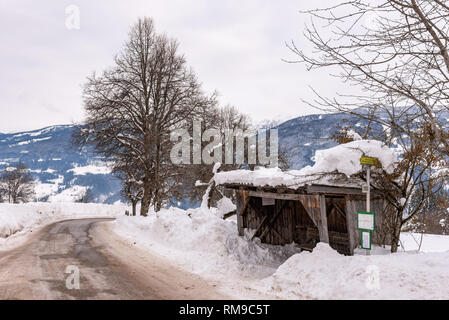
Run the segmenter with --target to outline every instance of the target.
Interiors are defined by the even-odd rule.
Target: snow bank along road
[[[22,246],[13,250],[0,253],[0,299],[226,299],[228,298],[218,293],[213,283],[207,283],[199,277],[179,270],[163,260],[124,242],[109,229],[109,219],[89,219],[69,220],[51,224],[38,231]],[[67,278],[71,277],[68,282],[73,284],[74,268],[69,266],[76,266],[79,271],[79,288],[67,289]]]

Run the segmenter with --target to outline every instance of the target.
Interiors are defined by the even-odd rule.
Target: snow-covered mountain
[[[353,127],[362,133],[367,121],[345,114],[334,114],[311,115],[295,118],[287,121],[281,124],[277,127],[279,136],[279,145],[280,149],[284,149],[290,156],[291,165],[292,169],[300,169],[308,165],[313,165],[313,157],[316,150],[331,148],[336,145],[335,141],[331,139],[332,135],[339,129],[345,126]],[[381,127],[371,124],[373,129],[381,131]]]
[[[70,125],[50,126],[39,130],[8,134],[0,134],[0,172],[19,162],[24,162],[37,182],[36,195],[39,200],[60,201],[76,201],[85,193],[86,189],[90,188],[95,202],[113,203],[119,199],[120,182],[111,175],[106,163],[98,157],[88,148],[79,149],[71,145],[71,136],[74,126]]]
[[[7,134],[0,134],[0,172],[19,162],[24,162],[37,182],[36,192],[38,200],[61,201],[76,201],[83,195],[86,189],[90,188],[94,202],[112,203],[120,199],[120,182],[111,175],[107,163],[93,153],[91,148],[84,147],[80,149],[71,145],[71,135],[74,128],[73,124],[47,127],[39,130]],[[290,153],[292,168],[299,169],[307,165],[311,165],[315,150],[328,148],[336,144],[329,138],[339,127],[350,124],[357,126],[363,125],[354,118],[341,114],[333,114],[329,115],[311,115],[292,119],[278,126],[280,142],[280,147],[285,149]]]

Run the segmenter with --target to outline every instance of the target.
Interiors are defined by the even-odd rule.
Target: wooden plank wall
[[[266,233],[262,242],[277,245],[282,245],[289,244],[293,242],[300,244],[315,237],[320,240],[318,228],[317,228],[302,204],[301,201],[275,199],[275,205],[269,206],[262,206],[262,198],[258,197],[251,197],[248,204],[246,211],[242,218],[237,220],[238,224],[239,234],[243,234],[243,229],[246,228],[253,230],[258,230],[266,215],[265,226],[275,215],[282,207],[282,212],[275,221],[272,226],[272,230]],[[310,205],[315,207],[315,214],[318,223],[321,223],[321,214],[319,206],[310,199]],[[237,195],[237,212],[241,212],[244,202],[241,196]],[[327,228],[325,231],[327,235]],[[264,228],[261,231],[262,234]]]
[[[357,228],[357,211],[365,211],[366,207],[365,199],[359,196],[347,195],[338,200],[340,209],[344,210],[346,214],[346,231],[341,221],[334,221],[335,217],[326,212],[322,212],[322,203],[327,201],[324,195],[305,195],[298,200],[285,200],[275,199],[275,205],[267,206],[262,206],[262,197],[250,197],[245,211],[243,215],[239,216],[239,212],[244,208],[245,198],[241,191],[236,193],[237,219],[239,235],[243,235],[245,228],[255,230],[259,227],[266,215],[265,223],[270,221],[283,206],[283,211],[272,225],[273,230],[268,231],[262,240],[265,243],[280,245],[288,244],[294,242],[300,245],[304,243],[308,240],[316,238],[320,241],[324,241],[329,243],[329,229],[323,227],[329,222],[330,226],[331,239],[335,232],[340,233],[347,231],[349,246],[349,253],[352,254],[354,248],[360,247],[360,232]],[[373,200],[371,204],[372,211],[376,213],[375,221],[376,225],[376,230],[373,235],[373,243],[378,244],[378,230],[381,230],[382,222],[382,213],[384,204],[384,200]]]
[[[294,229],[294,239],[295,243],[301,245],[306,243],[311,240],[314,242],[319,242],[319,231],[315,224],[309,215],[306,211],[301,202],[297,201],[295,203],[295,211],[296,215],[294,221],[295,222]]]
[[[360,247],[361,237],[361,232],[357,228],[357,211],[366,211],[366,200],[359,198],[353,198],[347,195],[346,200],[346,204],[347,220],[349,235],[352,248]],[[372,238],[373,244],[382,245],[379,241],[381,237],[382,227],[382,215],[384,208],[385,203],[383,199],[371,200],[371,211],[375,213],[375,230],[373,233]]]
[[[267,206],[262,206],[262,198],[255,197],[251,197],[245,218],[245,223],[244,227],[255,230],[260,226],[265,216],[267,216],[266,222],[270,221],[283,206],[283,211],[273,223],[272,228],[277,231],[271,230],[267,232],[262,242],[278,245],[284,245],[293,242],[294,234],[293,227],[295,223],[294,221],[295,217],[295,201],[281,200],[276,200],[275,205]]]
[[[329,242],[330,246],[339,252],[347,255],[353,254],[353,251],[351,249],[350,240],[348,231],[347,218],[345,207],[345,198],[340,196],[327,196],[326,199],[326,207],[328,223],[329,238]]]
[[[244,229],[245,225],[244,220],[244,215],[242,215],[240,214],[243,208],[244,202],[244,200],[242,196],[242,193],[238,190],[236,193],[236,212],[238,232],[239,236],[243,236],[244,234]]]
[[[301,195],[300,200],[301,203],[306,212],[310,217],[318,229],[320,241],[324,242],[329,243],[329,238],[327,224],[327,219],[326,210],[325,199],[324,195]]]

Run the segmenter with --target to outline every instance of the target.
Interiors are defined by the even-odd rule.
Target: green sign
[[[371,231],[361,231],[361,248],[367,250],[371,250]]]
[[[368,231],[374,231],[375,227],[375,213],[371,212],[358,212],[357,215],[357,228],[361,230]]]
[[[382,166],[378,158],[370,157],[366,157],[364,156],[360,158],[360,162],[362,165],[366,165],[375,166],[379,168],[383,167]]]

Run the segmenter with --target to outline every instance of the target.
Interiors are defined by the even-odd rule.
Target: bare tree
[[[142,200],[143,190],[142,186],[139,182],[139,181],[128,179],[130,180],[123,180],[123,186],[122,191],[121,193],[123,197],[131,202],[132,208],[132,216],[136,216],[137,212],[136,209],[138,202]]]
[[[231,196],[230,192],[228,193],[220,187],[216,187],[212,180],[213,174],[213,168],[215,164],[205,164],[203,163],[184,166],[180,177],[182,181],[179,188],[173,193],[178,200],[188,198],[193,201],[201,202],[206,188],[210,187],[208,204],[210,205],[221,199],[224,195]],[[235,107],[231,106],[220,107],[216,105],[204,108],[197,114],[196,120],[202,122],[201,133],[202,135],[206,129],[217,129],[220,133],[221,137],[221,141],[225,141],[226,135],[224,131],[229,130],[235,133],[244,132],[251,128],[251,121],[248,116],[238,111]],[[226,171],[233,170],[241,168],[245,164],[240,164],[233,160],[233,163],[222,163],[219,170]],[[221,145],[221,154],[225,157],[225,145]],[[236,143],[233,139],[233,149],[235,159]],[[210,142],[202,141],[201,145],[202,149]],[[192,127],[189,131],[192,132]]]
[[[131,202],[132,208],[132,216],[136,216],[136,209],[138,202],[142,200],[143,192],[143,182],[142,184],[144,173],[145,175],[143,168],[136,164],[132,157],[131,157],[120,160],[116,163],[113,168],[112,172],[116,177],[120,179],[122,183],[122,187],[121,194],[123,198]]]
[[[136,208],[139,201],[141,201],[143,193],[143,189],[141,185],[138,181],[130,180],[125,180],[124,179],[123,184],[122,193],[121,191],[122,196],[130,201],[132,206],[132,216],[136,216],[137,213]]]
[[[404,227],[409,231],[422,233],[439,234],[449,234],[449,194],[447,190],[442,190],[438,193],[436,193],[426,199],[425,205],[421,207],[420,212]],[[415,198],[419,200],[421,196],[419,191],[413,195],[410,206],[414,207]]]
[[[448,108],[448,97],[449,56],[447,46],[449,39],[449,26],[447,22],[449,7],[446,1],[395,0],[373,1],[351,0],[329,8],[313,10],[305,12],[312,17],[312,24],[307,26],[304,35],[318,52],[313,55],[307,54],[293,43],[289,46],[300,58],[299,62],[305,62],[309,70],[325,67],[334,67],[335,75],[350,85],[355,85],[362,89],[360,94],[328,99],[318,95],[317,103],[327,111],[330,107],[348,111],[368,104],[371,112],[364,111],[369,115],[377,108],[393,113],[394,111],[424,118],[432,125],[433,134],[438,137],[440,132],[448,130],[438,117],[442,110]],[[400,110],[385,109],[385,105],[400,106]],[[440,142],[447,148],[447,142],[440,136]],[[325,23],[318,26],[317,22]]]
[[[143,193],[142,198],[141,215],[147,215],[150,205],[155,204],[158,209],[167,195],[167,185],[172,181],[166,176],[169,171],[166,167],[171,165],[167,158],[168,137],[171,130],[182,125],[193,115],[200,106],[210,103],[210,98],[204,95],[195,74],[186,65],[185,59],[178,51],[178,42],[156,33],[151,18],[142,18],[131,29],[128,40],[122,52],[115,59],[115,66],[104,72],[99,76],[95,74],[88,78],[84,91],[84,103],[87,116],[83,129],[79,131],[76,141],[92,143],[98,152],[116,163],[132,155],[135,165],[143,169],[142,183]]]
[[[34,194],[34,186],[33,179],[27,171],[26,167],[23,163],[19,163],[14,167],[10,170],[3,173],[0,177],[0,193],[6,197],[9,203],[14,203],[27,202],[33,198]]]
[[[330,7],[305,12],[313,21],[306,28],[304,35],[314,47],[314,53],[307,53],[292,43],[288,46],[299,56],[298,62],[305,63],[308,69],[330,68],[333,75],[351,87],[357,93],[341,94],[330,98],[322,96],[315,90],[317,97],[310,105],[328,112],[342,112],[356,116],[361,119],[368,120],[370,124],[361,135],[382,140],[390,146],[401,150],[401,157],[395,173],[388,175],[380,169],[372,181],[373,187],[385,196],[389,203],[391,227],[391,250],[396,253],[402,226],[416,215],[427,199],[440,189],[447,178],[444,170],[449,149],[447,121],[442,121],[447,116],[449,97],[449,55],[447,49],[449,38],[449,8],[446,1],[393,0],[375,1],[350,0]],[[412,197],[418,191],[421,196],[413,207],[408,206]],[[376,125],[384,129],[381,133],[371,129]]]

